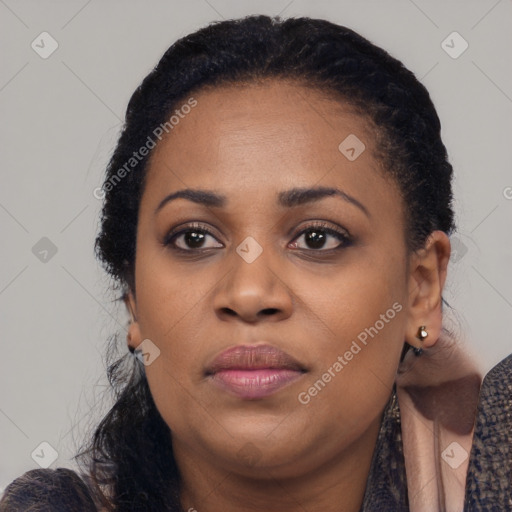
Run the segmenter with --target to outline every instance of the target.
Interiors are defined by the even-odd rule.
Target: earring
[[[420,341],[421,344],[428,335],[428,333],[426,329],[426,326],[422,325],[423,326],[420,326],[416,335],[416,336]],[[413,347],[413,351],[416,356],[420,356],[423,352],[423,348]]]

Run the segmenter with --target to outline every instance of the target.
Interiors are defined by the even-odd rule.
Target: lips
[[[215,358],[205,371],[208,382],[214,387],[239,399],[246,400],[260,400],[265,399],[277,393],[303,377],[307,370],[298,361],[288,354],[274,346],[266,344],[235,346],[223,352]]]
[[[211,384],[225,392],[240,399],[247,400],[258,400],[266,398],[275,394],[303,377],[304,373],[297,371],[285,369],[264,369],[260,370],[222,370],[208,377]]]
[[[274,346],[265,343],[256,345],[241,345],[229,348],[216,357],[213,361],[206,369],[206,375],[211,375],[223,370],[244,370],[248,371],[252,370],[273,369],[290,370],[300,372],[305,372],[306,368],[290,355]]]

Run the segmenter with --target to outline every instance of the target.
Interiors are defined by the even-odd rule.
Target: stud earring
[[[416,336],[420,341],[421,344],[428,335],[428,333],[426,329],[426,326],[422,325],[423,326],[420,326],[416,335]],[[416,356],[420,356],[423,352],[423,348],[413,347],[413,351]]]

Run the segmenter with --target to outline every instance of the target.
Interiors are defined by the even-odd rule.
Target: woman
[[[128,104],[125,126],[106,173],[101,231],[97,239],[98,256],[121,287],[131,319],[127,342],[134,359],[122,358],[110,367],[109,376],[117,391],[116,403],[97,429],[91,442],[79,455],[84,475],[99,510],[196,511],[264,510],[359,511],[508,510],[511,506],[511,357],[491,371],[480,392],[481,376],[443,324],[442,294],[450,253],[449,235],[454,231],[451,182],[452,168],[440,136],[440,123],[427,91],[400,62],[349,29],[322,20],[252,17],[213,24],[176,42],[137,89]]]

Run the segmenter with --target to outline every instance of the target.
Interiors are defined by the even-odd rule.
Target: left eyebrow
[[[339,189],[331,187],[317,187],[313,188],[295,188],[281,192],[277,195],[279,205],[290,208],[317,201],[332,196],[336,196],[356,206],[369,217],[371,217],[366,207],[354,197]],[[228,202],[227,197],[209,190],[197,189],[183,189],[171,194],[167,196],[160,202],[155,210],[155,215],[168,203],[179,198],[183,198],[210,207],[217,208],[224,207]]]
[[[360,202],[352,196],[337,188],[329,187],[317,187],[315,188],[295,188],[279,193],[278,198],[281,205],[285,207],[293,207],[320,200],[330,196],[336,196],[354,205],[366,214],[367,217],[370,217],[368,209]]]

